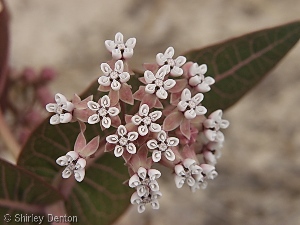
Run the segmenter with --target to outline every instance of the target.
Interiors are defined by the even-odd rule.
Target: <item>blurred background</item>
[[[19,70],[28,65],[38,70],[44,66],[54,67],[59,75],[51,87],[53,93],[59,92],[70,98],[75,93],[80,93],[94,80],[101,75],[99,64],[111,58],[104,46],[104,41],[108,39],[113,40],[115,33],[121,31],[126,38],[137,37],[137,43],[134,56],[130,62],[132,67],[142,69],[142,62],[154,62],[157,52],[164,52],[167,47],[174,46],[176,56],[190,49],[203,47],[248,32],[282,24],[299,19],[300,2],[296,0],[209,0],[143,0],[90,0],[86,1],[76,0],[21,0],[6,1],[11,13],[11,64],[15,69]],[[161,224],[216,225],[220,224],[247,225],[257,224],[270,225],[294,225],[300,222],[300,132],[299,119],[300,109],[298,105],[300,97],[300,43],[295,47],[269,76],[237,104],[225,112],[225,117],[232,123],[226,133],[226,140],[222,156],[217,165],[218,177],[208,184],[208,188],[192,194],[188,188],[177,189],[171,176],[166,175],[160,181],[163,197],[160,201],[161,209],[157,211],[148,209],[142,214],[138,214],[135,207],[131,207],[114,225],[144,225]]]

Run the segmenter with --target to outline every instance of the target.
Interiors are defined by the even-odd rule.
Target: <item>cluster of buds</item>
[[[221,151],[225,138],[221,130],[227,128],[230,123],[222,118],[222,110],[216,110],[206,117],[207,109],[201,103],[204,98],[204,94],[210,90],[215,81],[212,77],[205,76],[208,67],[204,64],[200,65],[192,62],[186,62],[185,56],[179,56],[174,59],[174,48],[170,47],[163,53],[158,53],[156,57],[156,63],[144,64],[145,69],[144,74],[137,79],[133,77],[134,74],[128,65],[128,59],[132,57],[136,42],[136,38],[130,38],[124,43],[122,33],[117,33],[114,41],[110,40],[105,41],[105,45],[112,55],[112,60],[106,63],[102,63],[100,67],[103,74],[98,79],[99,86],[98,90],[103,93],[101,98],[93,100],[93,95],[82,100],[76,94],[70,102],[61,94],[56,94],[55,99],[56,103],[51,103],[46,106],[47,111],[56,113],[50,119],[51,124],[64,123],[78,121],[81,125],[81,131],[75,143],[74,151],[71,151],[57,159],[57,164],[68,167],[63,171],[63,178],[68,178],[74,171],[75,179],[80,182],[84,179],[87,158],[94,154],[113,151],[115,157],[122,157],[128,169],[130,179],[125,183],[136,190],[131,197],[131,204],[138,204],[138,212],[143,212],[148,204],[154,209],[159,209],[158,199],[162,196],[157,180],[161,176],[161,172],[153,168],[154,164],[158,163],[171,169],[174,176],[175,185],[180,188],[186,183],[194,191],[207,186],[207,181],[214,179],[217,175],[215,167],[217,160],[221,155]],[[97,136],[87,144],[84,135],[85,128],[84,123],[92,124],[99,123],[102,130],[114,127],[109,135],[102,137]],[[133,105],[131,108],[126,105]]]

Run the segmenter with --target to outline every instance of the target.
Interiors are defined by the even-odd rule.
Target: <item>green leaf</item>
[[[73,150],[74,143],[79,132],[79,125],[76,123],[55,125],[55,126],[49,124],[48,119],[36,129],[24,147],[17,163],[36,174],[59,190],[60,190],[66,200],[65,205],[68,215],[73,216],[78,216],[78,220],[80,224],[110,224],[121,215],[130,203],[130,197],[133,191],[128,186],[122,184],[128,177],[127,167],[125,167],[123,159],[117,158],[113,155],[109,153],[99,156],[96,152],[96,157],[90,160],[84,180],[80,183],[77,183],[74,178],[64,179],[61,177],[61,173],[64,168],[57,165],[54,161],[60,156],[65,155],[67,151]],[[100,131],[99,124],[87,126],[87,130],[85,134],[88,140],[100,133],[101,139],[107,135]]]
[[[298,41],[300,36],[300,22],[298,21],[284,25],[251,33],[214,45],[198,50],[194,50],[187,53],[185,55],[189,61],[193,61],[199,64],[207,64],[208,68],[207,76],[215,77],[216,83],[212,86],[212,90],[205,94],[203,103],[208,109],[209,113],[217,109],[221,109],[225,110],[236,102],[261,80],[269,71],[273,69],[276,65]]]
[[[61,195],[50,185],[43,181],[37,176],[33,174],[18,166],[15,166],[1,159],[0,160],[0,178],[1,182],[0,186],[0,215],[2,216],[8,214],[13,218],[11,224],[18,224],[19,215],[21,214],[25,215],[26,213],[29,215],[33,214],[37,216],[39,215],[41,216],[45,214],[45,207],[53,203],[62,199],[62,195]]]

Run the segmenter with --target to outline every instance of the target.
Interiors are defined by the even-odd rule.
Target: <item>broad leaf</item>
[[[3,0],[1,0],[0,3],[1,8],[0,15],[0,97],[1,95],[0,101],[0,105],[2,108],[5,107],[5,102],[6,98],[3,96],[6,95],[6,86],[8,71],[8,61],[9,41],[9,34],[8,29],[9,31],[8,24],[9,16],[7,10],[7,9]]]
[[[33,214],[37,216],[43,216],[45,212],[45,207],[53,203],[62,199],[62,196],[50,185],[43,181],[35,175],[18,166],[15,166],[5,161],[0,159],[0,178],[1,182],[0,187],[0,215],[2,216],[8,214],[11,216],[12,220],[11,224],[18,224],[19,217],[17,216],[21,214],[25,215],[26,213],[29,215]]]
[[[298,41],[300,36],[300,21],[295,22],[273,28],[262,30],[229,40],[203,49],[191,51],[185,54],[188,60],[196,62],[200,65],[205,63],[208,67],[208,71],[205,75],[213,77],[217,81],[212,86],[212,90],[205,94],[203,105],[208,108],[209,113],[219,108],[225,110],[236,102],[253,87],[272,69],[276,66],[276,65]]]

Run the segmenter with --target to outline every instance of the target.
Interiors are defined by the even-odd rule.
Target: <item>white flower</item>
[[[132,123],[133,123],[136,125],[138,125],[138,133],[142,136],[146,136],[144,135],[148,134],[149,130],[152,132],[158,132],[161,130],[161,126],[159,124],[155,123],[154,122],[160,118],[162,114],[162,112],[160,111],[156,111],[149,113],[149,106],[146,104],[144,104],[140,106],[139,110],[138,115],[134,115],[131,119]]]
[[[186,184],[187,182],[188,186],[193,187],[197,182],[201,182],[203,181],[203,177],[202,173],[203,169],[198,165],[197,165],[195,160],[188,158],[187,158],[180,164],[176,165],[174,168],[175,174],[174,178],[177,188],[181,188],[185,182]]]
[[[108,51],[109,51],[112,53],[112,57],[117,60],[120,59],[124,58],[125,59],[131,58],[133,54],[133,49],[135,46],[136,42],[136,38],[130,38],[124,43],[123,38],[123,34],[119,32],[115,35],[115,41],[110,40],[106,40],[105,43],[105,45]]]
[[[61,94],[57,93],[55,96],[56,105],[55,103],[50,103],[46,105],[46,109],[48,112],[52,112],[57,113],[51,117],[50,120],[50,124],[54,125],[57,124],[62,123],[66,123],[70,122],[72,118],[72,114],[71,113],[74,108],[74,104],[68,101],[67,101],[66,97]]]
[[[215,80],[211,77],[205,77],[204,75],[207,71],[207,65],[205,64],[200,65],[200,66],[196,63],[195,63],[190,67],[189,72],[190,76],[191,76],[189,79],[189,83],[191,86],[195,86],[197,91],[202,92],[207,92],[211,90],[210,85],[214,84],[215,82]]]
[[[65,166],[67,167],[63,170],[62,175],[63,178],[69,178],[74,172],[74,176],[77,181],[80,182],[84,179],[85,173],[86,160],[85,159],[80,157],[78,153],[74,151],[70,151],[64,156],[59,157],[56,161],[57,164],[61,166]]]
[[[112,144],[116,144],[114,151],[114,153],[116,157],[120,157],[123,153],[125,149],[131,154],[135,154],[136,152],[136,147],[132,142],[136,140],[138,137],[138,133],[133,131],[134,132],[128,132],[127,134],[127,130],[125,126],[124,125],[120,125],[117,130],[118,135],[115,134],[107,136],[106,139],[107,142]]]
[[[220,131],[221,127],[222,129],[226,129],[229,125],[229,121],[225,120],[222,119],[223,112],[221,111],[223,110],[217,110],[215,111],[209,115],[208,119],[206,119],[203,123],[203,124],[205,128],[204,133],[206,137],[209,141],[222,142],[224,141],[224,134]]]
[[[118,60],[115,64],[114,70],[112,70],[108,63],[102,63],[100,67],[101,67],[101,69],[104,74],[103,76],[99,77],[98,82],[100,85],[107,86],[111,86],[111,88],[115,91],[116,91],[120,90],[121,86],[122,83],[126,83],[130,78],[130,76],[128,72],[124,72],[124,65],[122,60]]]
[[[158,133],[157,138],[157,140],[152,139],[147,142],[147,145],[149,149],[154,150],[152,154],[152,160],[155,162],[159,162],[161,159],[161,154],[163,153],[166,158],[170,161],[174,161],[175,159],[175,155],[171,149],[170,147],[177,146],[179,143],[179,139],[174,137],[167,137],[166,131],[162,130]]]
[[[137,172],[137,173],[132,176],[129,180],[129,186],[132,188],[136,188],[138,196],[143,197],[143,196],[147,196],[151,191],[159,191],[159,186],[157,181],[156,181],[161,175],[160,171],[159,171],[155,169],[150,169],[148,170],[142,167],[140,167]]]
[[[116,116],[120,113],[118,112],[120,112],[118,108],[114,107],[110,107],[110,100],[108,96],[106,95],[100,99],[99,103],[97,103],[93,101],[89,101],[87,104],[89,109],[96,112],[96,114],[91,115],[88,119],[88,123],[90,124],[94,124],[99,122],[100,120],[101,122],[103,127],[108,128],[111,126],[111,118],[109,117]]]
[[[205,178],[210,179],[211,179],[211,180],[215,178],[218,174],[215,170],[215,167],[213,165],[205,164],[201,164],[200,166],[203,170],[203,172],[205,176]]]
[[[158,198],[160,198],[162,195],[163,194],[159,191],[150,191],[146,196],[140,197],[137,192],[134,192],[131,197],[131,204],[137,204],[138,206],[138,212],[141,213],[145,211],[145,206],[146,204],[150,204],[153,209],[159,209],[159,205]]]
[[[176,82],[176,81],[172,79],[168,79],[164,81],[164,78],[167,73],[167,66],[163,66],[157,71],[155,75],[150,70],[146,70],[144,73],[144,77],[147,84],[145,88],[145,92],[151,94],[156,93],[156,96],[161,99],[166,99],[168,96],[167,90],[168,90],[175,86]]]
[[[180,56],[175,59],[175,60],[173,59],[174,53],[174,49],[173,47],[169,47],[165,52],[164,54],[162,53],[158,53],[156,56],[156,60],[159,66],[165,65],[167,68],[167,73],[169,73],[173,76],[181,76],[183,73],[183,69],[179,67],[181,67],[186,62],[186,58],[184,56]]]
[[[191,97],[191,93],[189,89],[185,88],[182,92],[181,96],[181,100],[178,104],[177,106],[178,110],[184,112],[184,117],[185,115],[186,119],[193,119],[197,116],[200,115],[204,115],[207,111],[207,109],[203,106],[200,104],[204,97],[205,96],[201,93],[197,93],[194,97]]]

